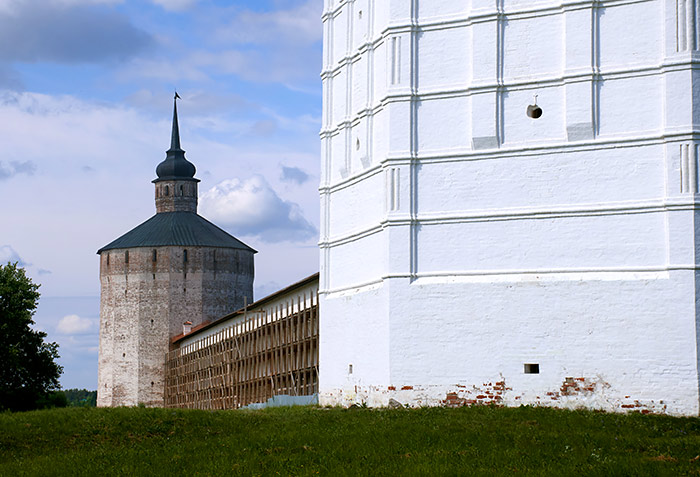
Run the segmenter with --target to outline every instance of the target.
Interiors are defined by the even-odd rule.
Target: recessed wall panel
[[[616,148],[565,154],[535,154],[479,160],[427,163],[422,163],[418,169],[417,184],[418,195],[417,204],[420,215],[453,214],[469,211],[492,210],[495,214],[500,209],[533,208],[551,209],[556,207],[573,206],[583,209],[599,207],[604,204],[630,201],[655,200],[665,195],[664,146],[644,146],[642,147]]]
[[[331,79],[332,96],[331,100],[332,116],[331,126],[336,126],[347,118],[347,73],[345,68],[341,68]]]
[[[332,41],[333,54],[332,65],[336,65],[347,56],[348,48],[348,16],[347,12],[348,10],[347,6],[342,9],[339,12],[333,19],[333,43]]]
[[[548,141],[562,141],[566,139],[566,112],[565,91],[564,87],[551,87],[547,88],[512,90],[507,91],[503,97],[504,145],[513,146],[531,143],[540,143]],[[536,105],[542,109],[542,114],[538,119],[528,116],[528,107]]]
[[[418,273],[459,273],[479,271],[511,271],[542,270],[573,271],[580,269],[628,269],[636,267],[651,267],[664,264],[666,257],[665,222],[663,213],[625,215],[592,215],[526,218],[514,217],[502,220],[483,220],[468,222],[433,224],[421,224],[418,234]]]
[[[657,66],[662,56],[664,42],[662,34],[663,30],[663,2],[638,2],[608,7],[599,10],[600,32],[600,55],[601,71],[604,73],[627,65],[646,64],[650,66]]]
[[[418,125],[417,130],[418,146],[420,154],[428,154],[442,151],[459,150],[463,151],[470,148],[471,140],[471,126],[470,97],[462,96],[437,100],[425,100],[418,103],[417,111]]]
[[[504,70],[503,74],[505,79],[513,79],[559,75],[561,73],[564,58],[563,53],[564,42],[563,35],[563,17],[559,15],[548,15],[544,16],[510,19],[506,22],[504,37]]]
[[[382,220],[384,213],[384,199],[385,191],[383,174],[375,174],[365,179],[360,181],[352,187],[347,187],[332,193],[330,197],[330,233],[332,240],[377,226]]]
[[[622,78],[606,80],[600,84],[600,136],[642,134],[660,130],[662,126],[663,112],[663,77],[654,75],[628,78]]]
[[[419,87],[423,90],[466,88],[469,83],[471,67],[470,40],[468,27],[460,27],[441,30],[427,30],[418,34],[418,48],[419,56],[418,61]]]
[[[382,275],[385,268],[386,257],[383,236],[380,232],[342,245],[334,246],[329,252],[329,260],[326,265],[330,268],[330,290],[358,286],[377,281]]]

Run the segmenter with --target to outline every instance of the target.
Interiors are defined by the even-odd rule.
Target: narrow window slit
[[[539,363],[528,363],[524,364],[524,373],[527,374],[539,374],[540,372],[539,367]]]

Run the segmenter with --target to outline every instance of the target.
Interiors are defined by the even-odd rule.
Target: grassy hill
[[[700,419],[635,414],[623,415],[523,407],[511,409],[474,407],[457,409],[442,408],[379,410],[362,409],[282,408],[259,411],[237,411],[215,412],[136,408],[103,409],[75,408],[0,414],[0,476],[41,475],[93,476],[302,475],[511,475],[700,475]]]

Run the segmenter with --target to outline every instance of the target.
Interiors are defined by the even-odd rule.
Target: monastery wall
[[[682,0],[613,1],[437,0],[326,0],[324,17],[324,106],[322,138],[322,172],[320,388],[321,404],[387,403],[390,397],[412,405],[473,402],[528,403],[695,414],[699,413],[696,311],[696,198],[698,183],[695,125],[699,119],[697,2]],[[536,106],[542,109],[541,118],[527,115]]]
[[[318,303],[318,279],[300,285],[294,284],[269,296],[255,302],[247,304],[247,311],[240,307],[233,313],[220,314],[213,324],[200,331],[194,331],[178,341],[177,347],[183,349],[200,342],[200,346],[209,345],[214,338],[222,332],[230,328],[240,328],[243,323],[254,329],[257,325],[255,318],[260,318],[262,323],[263,318],[269,317],[272,321],[283,318],[311,308]]]

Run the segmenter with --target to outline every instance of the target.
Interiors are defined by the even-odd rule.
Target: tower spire
[[[177,109],[177,99],[181,99],[176,90],[175,92],[174,99],[174,105],[172,126],[172,130],[170,151],[181,151],[180,140],[179,127]]]
[[[172,128],[170,148],[166,152],[166,159],[157,166],[156,173],[158,177],[154,182],[166,180],[182,180],[197,181],[194,177],[196,170],[195,166],[185,158],[185,151],[181,148],[178,116],[177,107],[177,100],[182,98],[175,91],[174,100]]]

